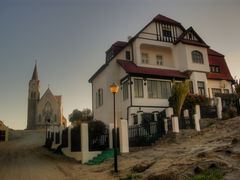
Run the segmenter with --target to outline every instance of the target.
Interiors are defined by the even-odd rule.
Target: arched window
[[[204,62],[202,53],[196,50],[192,51],[192,61],[195,63],[203,64]]]

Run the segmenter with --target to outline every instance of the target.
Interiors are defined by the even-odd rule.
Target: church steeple
[[[34,70],[33,73],[31,81],[32,80],[39,80],[38,77],[37,64],[35,64]]]

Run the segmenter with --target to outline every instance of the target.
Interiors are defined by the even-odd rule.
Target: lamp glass
[[[119,89],[119,86],[114,83],[111,85],[110,84],[110,89],[111,93],[117,93]]]

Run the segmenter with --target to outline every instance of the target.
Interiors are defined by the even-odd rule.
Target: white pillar
[[[129,145],[128,130],[128,125],[127,120],[123,119],[121,119],[120,122],[119,132],[120,144],[120,152],[123,153],[128,153],[129,151]]]
[[[143,123],[142,122],[142,117],[143,111],[139,111],[138,113],[137,111],[138,123],[139,124]]]
[[[86,123],[82,123],[81,126],[81,144],[82,160],[82,164],[85,163],[89,160],[88,158],[89,150],[89,146],[88,131],[88,124]]]
[[[183,113],[185,118],[189,118],[189,113],[188,109],[185,109]]]
[[[168,129],[168,119],[166,117],[164,120],[164,128],[167,135]]]
[[[179,128],[178,117],[177,116],[173,116],[172,119],[172,124],[173,132],[178,133],[179,133]]]
[[[200,131],[200,120],[198,115],[196,114],[193,115],[195,123],[195,127],[196,131]]]
[[[166,117],[169,118],[171,118],[173,114],[173,108],[171,107],[169,107],[165,109],[166,113]]]
[[[109,125],[109,148],[112,149],[113,147],[113,135],[112,130],[113,132],[114,125],[115,124],[111,123]]]
[[[195,113],[198,117],[198,119],[202,119],[201,118],[200,105],[195,105]]]
[[[222,102],[220,97],[217,97],[217,111],[218,119],[222,119]]]
[[[157,121],[158,119],[157,114],[158,116],[158,112],[154,112],[153,115],[154,113],[154,121]]]

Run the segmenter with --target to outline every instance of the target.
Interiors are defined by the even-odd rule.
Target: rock
[[[144,161],[146,162],[142,162],[140,163],[135,165],[132,169],[133,173],[134,172],[140,173],[143,172],[147,169],[151,167],[156,161]]]
[[[231,144],[237,144],[238,143],[238,139],[237,138],[233,138]]]
[[[157,174],[153,174],[147,177],[148,180],[179,180],[181,179],[179,175],[174,172],[164,172],[166,173]]]

